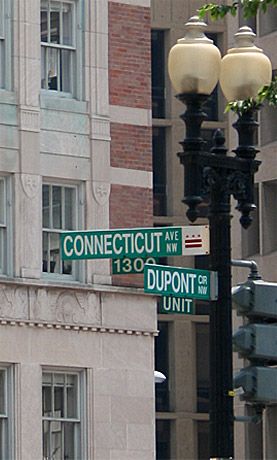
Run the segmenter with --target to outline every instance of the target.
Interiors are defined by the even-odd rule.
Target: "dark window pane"
[[[48,32],[47,16],[47,12],[45,11],[41,11],[41,41],[43,42],[47,42],[48,38],[47,34]]]
[[[168,322],[159,322],[158,327],[159,331],[159,335],[156,339],[155,344],[155,369],[163,373],[166,377],[166,381],[160,384],[155,384],[156,396],[156,410],[161,412],[169,410],[169,360],[168,346],[169,348],[168,339]]]
[[[51,386],[43,386],[42,393],[42,415],[45,416],[49,416],[47,417],[53,416],[52,411],[52,397]]]
[[[73,5],[71,4],[64,4],[63,7],[63,14],[62,18],[63,22],[63,44],[66,45],[73,45]]]
[[[210,459],[209,450],[209,429],[208,422],[198,422],[197,426],[198,436],[198,459],[201,460],[208,460]]]
[[[4,370],[0,370],[0,414],[3,415],[4,415],[6,411],[5,404],[5,372]]]
[[[75,191],[74,189],[65,187],[67,188],[63,189],[65,190],[65,223],[64,228],[67,230],[72,230],[73,228],[73,208]]]
[[[67,388],[66,386],[67,392],[67,418],[77,418],[77,376],[75,375],[67,375]]]
[[[69,92],[71,91],[71,84],[70,80],[71,72],[71,59],[72,55],[71,51],[67,50],[61,50],[61,54],[60,73],[60,91]]]
[[[218,87],[217,85],[209,97],[207,101],[204,106],[204,110],[208,116],[208,120],[214,121],[218,121]],[[218,46],[218,38],[217,34],[209,33],[205,34],[207,35],[209,39],[213,40],[215,46]]]
[[[244,18],[242,5],[241,7],[241,4],[239,7],[239,27],[245,26],[246,25],[252,28],[252,30],[256,33],[257,20],[256,16],[254,17],[248,18]],[[264,14],[263,15],[264,17]]]
[[[50,226],[50,207],[49,190],[49,186],[47,185],[43,185],[42,195],[43,201],[43,228],[49,228]]]
[[[50,233],[50,272],[53,273],[60,273],[60,237],[59,233]]]
[[[209,324],[202,323],[196,323],[196,357],[197,379],[197,412],[208,412],[209,410],[209,349]]]
[[[218,86],[215,87],[215,88],[209,97],[209,98],[206,103],[205,103],[203,108],[208,117],[207,120],[214,121],[218,121]]]
[[[152,30],[151,37],[152,76],[152,118],[165,118],[165,65],[164,52],[165,54],[164,45],[164,30]]]
[[[260,131],[261,133],[261,144],[264,145],[273,142],[277,140],[277,132],[276,128],[277,124],[277,114],[276,107],[270,106],[268,104],[261,108],[261,113]],[[272,79],[277,78],[277,71],[275,68],[272,73]]]
[[[164,128],[160,128],[154,127],[153,130],[152,146],[153,156],[153,178],[154,200],[154,215],[158,216],[162,215],[166,215],[166,132]]]
[[[59,44],[60,42],[60,31],[59,16],[59,12],[55,11],[51,11],[50,14],[50,40],[52,43]]]
[[[246,230],[242,228],[242,257],[245,258],[252,256],[256,254],[259,254],[260,250],[260,230],[259,207],[259,189],[257,184],[254,188],[254,203],[256,206],[256,210],[251,213],[251,216],[253,220],[249,228]]]
[[[74,443],[75,439],[74,432],[74,424],[72,423],[64,423],[64,456],[63,458],[67,460],[75,460],[76,458],[74,455]]]
[[[64,417],[64,387],[56,387],[58,386],[54,387],[54,409],[55,417],[60,417],[58,418]]]
[[[277,215],[276,211],[277,193],[277,181],[268,181],[263,184],[264,189],[263,198],[263,220],[264,224],[263,241],[263,246],[264,254],[268,254],[272,252],[277,250],[277,231],[276,233],[277,225]]]
[[[170,460],[170,421],[166,420],[156,420],[156,460]]]
[[[277,8],[275,7],[269,6],[269,7],[266,14],[265,15],[262,11],[259,15],[259,27],[260,35],[262,36],[276,31],[277,29]]]
[[[57,186],[53,186],[52,189],[52,203],[53,223],[53,228],[60,229],[62,228],[62,207],[61,205],[62,197],[61,195],[62,191],[61,187]]]

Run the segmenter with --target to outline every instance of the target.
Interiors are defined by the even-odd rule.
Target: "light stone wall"
[[[0,91],[0,172],[12,176],[10,205],[12,209],[12,269],[9,277],[0,277],[0,363],[4,365],[12,364],[15,369],[15,408],[14,427],[16,460],[36,460],[42,457],[41,420],[41,374],[43,368],[85,370],[87,383],[86,408],[87,438],[87,460],[139,459],[153,460],[155,447],[154,404],[154,338],[156,334],[156,301],[150,296],[143,295],[142,290],[111,287],[110,260],[85,261],[87,284],[48,281],[41,275],[42,233],[41,187],[44,180],[60,183],[82,183],[86,198],[85,229],[109,228],[109,200],[111,183],[124,184],[130,180],[128,172],[110,167],[110,122],[115,112],[109,107],[108,36],[108,0],[84,0],[84,57],[76,100],[51,96],[40,90],[40,2],[36,0],[13,0],[13,23],[14,36],[12,53],[13,91]],[[135,124],[149,126],[149,111],[128,109],[128,114]],[[141,172],[136,178],[136,186],[152,188],[152,174]],[[126,109],[117,106],[116,113],[126,117]],[[138,5],[150,6],[143,0]]]
[[[88,459],[129,459],[154,460],[154,365],[153,358],[154,338],[156,334],[156,300],[132,288],[104,288],[94,289],[80,286],[76,290],[69,285],[59,286],[46,286],[35,281],[30,284],[8,281],[0,284],[0,363],[15,365],[15,433],[17,458],[23,460],[36,460],[41,457],[41,374],[43,368],[85,370],[87,377],[87,398],[85,412],[88,430]]]

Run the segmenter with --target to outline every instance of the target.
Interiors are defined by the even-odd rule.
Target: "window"
[[[0,274],[9,274],[10,272],[11,255],[10,254],[11,245],[10,236],[10,226],[11,222],[10,209],[10,194],[11,196],[10,187],[10,180],[6,177],[0,177]]]
[[[43,372],[42,379],[42,424],[43,446],[43,460],[52,460],[71,459],[69,460],[85,459],[84,449],[81,441],[82,439],[81,432],[83,428],[82,418],[81,389],[81,375],[77,373],[47,372]]]
[[[267,11],[265,15],[262,11],[259,14],[259,31],[261,36],[267,35],[267,34],[275,32],[277,28],[277,11],[275,7],[269,5],[269,6]]]
[[[259,188],[258,184],[255,184],[254,189],[254,203],[257,208],[251,214],[253,221],[248,229],[242,229],[242,257],[247,258],[256,254],[260,254],[260,207]]]
[[[166,377],[166,381],[161,384],[155,385],[156,397],[156,411],[164,412],[169,410],[169,352],[169,322],[162,321],[158,323],[159,334],[155,340],[155,369],[163,373]]]
[[[276,233],[277,225],[277,215],[276,211],[277,191],[277,181],[269,181],[263,183],[263,204],[262,208],[263,233],[263,254],[268,254],[272,252],[277,250],[277,231]]]
[[[0,64],[0,89],[11,89],[11,4],[11,0],[0,0]]]
[[[152,64],[151,62],[152,74],[152,118],[165,118],[165,38],[165,34],[163,30],[152,30],[151,35],[151,56]]]
[[[12,368],[8,368],[0,367],[0,460],[7,460],[13,458],[12,426],[11,407],[12,389],[13,385],[12,378]]]
[[[166,215],[167,202],[166,187],[166,177],[167,173],[166,166],[166,132],[165,128],[161,127],[153,127],[152,132],[152,137],[153,171],[153,181],[154,201],[153,199],[154,207],[154,215],[157,216]]]
[[[64,275],[70,278],[77,278],[80,276],[77,272],[78,264],[71,261],[62,261],[60,251],[60,233],[67,230],[73,230],[78,228],[80,217],[78,213],[77,199],[78,191],[76,186],[63,186],[51,184],[44,184],[42,193],[43,221],[43,271],[49,274]]]
[[[161,420],[157,419],[156,422],[156,460],[168,460],[171,458],[170,455],[170,442],[171,424],[170,420]]]
[[[250,18],[246,18],[244,17],[242,5],[239,5],[239,27],[246,26],[244,25],[250,26],[254,33],[256,33],[257,29],[257,17],[255,16]],[[264,14],[263,15],[264,17]]]
[[[74,79],[76,59],[76,38],[75,34],[76,26],[76,7],[75,2],[69,1],[41,0],[41,87],[44,89],[74,94]]]
[[[276,107],[266,104],[261,110],[260,126],[261,140],[261,145],[265,145],[277,141],[277,134],[276,130],[277,118]],[[277,78],[277,69],[274,69],[272,73],[272,79]]]
[[[203,107],[204,111],[207,115],[207,120],[212,121],[217,121],[219,120],[218,113],[218,84],[214,89],[213,91],[206,102]],[[214,45],[220,48],[219,43],[219,35],[214,33],[208,33],[206,34],[209,39],[213,40]]]
[[[203,412],[209,412],[209,383],[210,379],[209,374],[209,324],[205,323],[195,323],[196,331],[196,361],[197,383],[197,411],[202,413]]]
[[[209,450],[209,426],[208,422],[198,422],[197,424],[198,440],[198,459],[201,460],[208,460],[210,459]]]

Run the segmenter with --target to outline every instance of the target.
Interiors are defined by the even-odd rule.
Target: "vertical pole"
[[[231,286],[231,231],[230,196],[228,191],[224,190],[224,178],[222,187],[218,185],[211,190],[210,215],[209,213],[211,253],[210,258],[211,270],[218,272],[218,300],[211,303],[210,310],[210,425],[210,458],[232,459],[234,455],[233,446],[234,442],[233,401],[231,392],[233,387],[232,370],[232,309]]]

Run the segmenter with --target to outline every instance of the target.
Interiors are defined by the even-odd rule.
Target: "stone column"
[[[15,58],[17,67],[15,87],[18,88],[18,116],[19,138],[19,171],[15,176],[15,275],[31,278],[39,278],[41,273],[41,241],[42,237],[41,212],[41,188],[40,165],[40,109],[39,105],[40,83],[40,4],[35,0],[25,0],[18,2],[15,17],[15,29],[19,37],[18,54]]]

